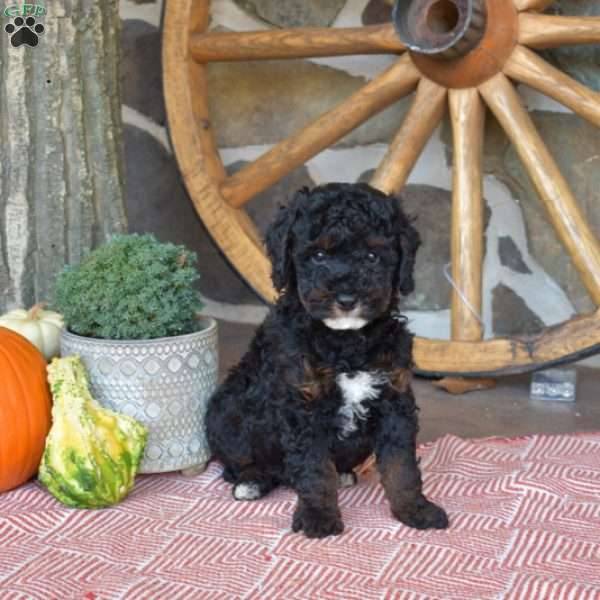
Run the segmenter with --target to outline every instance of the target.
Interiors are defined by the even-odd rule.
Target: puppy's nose
[[[356,295],[352,294],[338,294],[336,297],[336,301],[340,308],[344,310],[350,310],[354,308],[357,303],[357,299]]]

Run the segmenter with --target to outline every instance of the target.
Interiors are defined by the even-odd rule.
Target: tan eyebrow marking
[[[367,238],[366,243],[368,247],[373,248],[377,248],[384,247],[388,246],[389,242],[383,238]]]
[[[313,248],[320,248],[326,250],[331,249],[334,245],[334,240],[332,236],[323,236],[316,239],[313,243]]]

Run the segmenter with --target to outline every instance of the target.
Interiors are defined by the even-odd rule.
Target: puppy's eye
[[[315,263],[320,264],[324,263],[327,259],[327,254],[323,251],[316,251],[312,256],[312,261]]]
[[[379,262],[379,256],[373,252],[369,252],[367,255],[367,259],[369,263],[374,264],[375,264]]]

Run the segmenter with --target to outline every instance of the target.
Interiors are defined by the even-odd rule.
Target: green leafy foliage
[[[132,340],[151,339],[192,333],[201,327],[196,315],[203,305],[192,285],[199,277],[195,267],[196,255],[183,247],[168,243],[160,243],[151,235],[133,235],[117,236],[88,254],[80,264],[66,267],[58,277],[54,288],[53,303],[63,315],[68,329],[75,334],[90,337],[117,340]]]

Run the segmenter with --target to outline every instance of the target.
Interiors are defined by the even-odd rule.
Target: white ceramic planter
[[[180,470],[190,473],[201,472],[210,458],[204,427],[204,420],[208,401],[217,384],[218,376],[217,326],[215,319],[203,318],[204,329],[189,335],[140,341],[116,341],[82,337],[63,330],[61,337],[61,356],[79,355],[89,374],[92,394],[97,401],[111,410],[134,417],[148,428],[149,436],[144,456],[139,469],[140,474]]]

